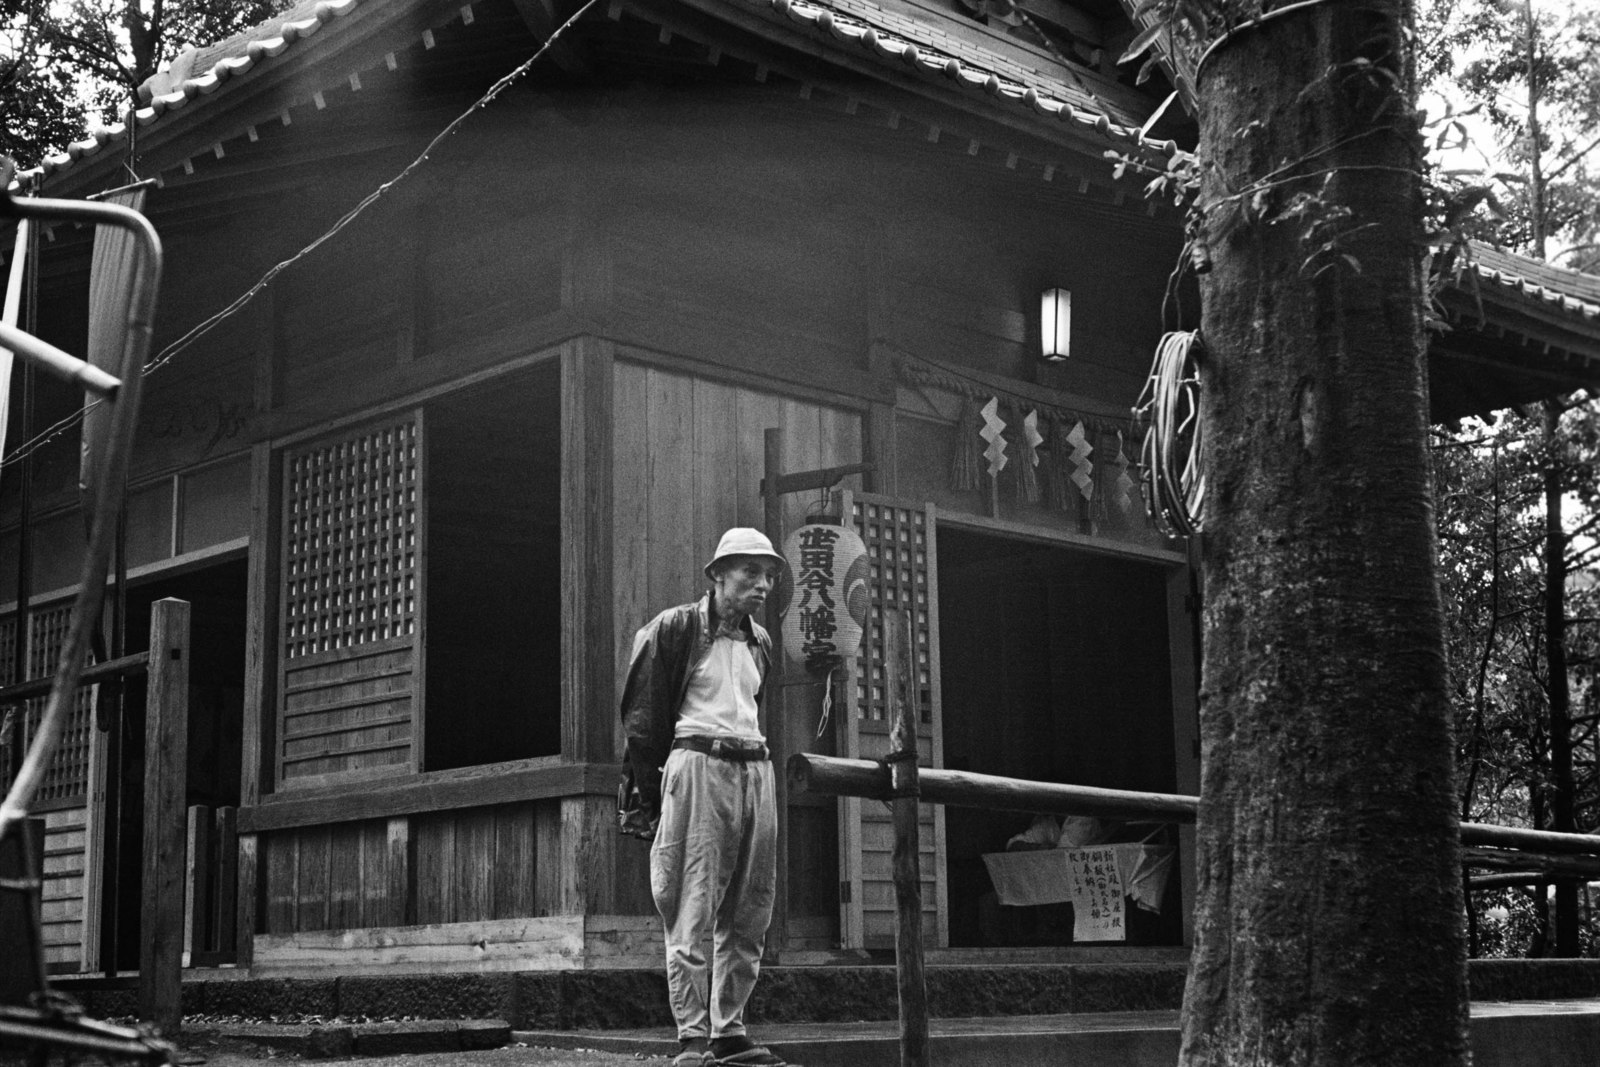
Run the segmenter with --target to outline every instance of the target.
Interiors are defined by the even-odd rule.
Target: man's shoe
[[[788,1067],[786,1061],[767,1048],[757,1045],[744,1035],[711,1039],[711,1063],[719,1067]]]
[[[671,1062],[673,1067],[706,1067],[713,1062],[708,1040],[703,1037],[680,1039],[680,1051]]]

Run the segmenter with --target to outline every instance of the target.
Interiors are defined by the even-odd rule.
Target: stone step
[[[1179,1053],[1179,1020],[1177,1011],[1145,1011],[943,1019],[930,1020],[930,1060],[942,1067],[986,1067],[998,1063],[1019,1067],[1174,1067]],[[1471,1037],[1474,1067],[1593,1067],[1600,1062],[1600,1000],[1472,1004]],[[880,1022],[820,1024],[772,1024],[752,1029],[752,1036],[799,1067],[899,1067],[898,1023]],[[641,1030],[516,1030],[511,1039],[531,1045],[560,1048],[588,1048],[652,1057],[671,1055],[678,1047],[670,1027]]]

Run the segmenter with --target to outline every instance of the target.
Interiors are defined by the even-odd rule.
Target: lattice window
[[[859,718],[885,721],[887,714],[883,653],[885,612],[906,610],[912,613],[915,643],[917,704],[920,721],[932,722],[933,699],[930,648],[929,571],[927,518],[925,510],[857,500],[853,505],[853,520],[868,550],[870,562],[869,584],[872,592],[870,622],[858,657],[856,704]]]
[[[413,635],[418,619],[417,589],[419,433],[414,415],[401,421],[390,422],[337,441],[310,446],[289,455],[285,461],[284,616],[284,654],[289,660]]]
[[[81,686],[73,708],[69,712],[58,746],[35,798],[37,802],[76,799],[87,797],[91,748],[94,730],[94,688]],[[31,613],[29,619],[30,638],[26,656],[27,669],[20,678],[16,670],[15,617],[0,622],[0,685],[52,676],[59,663],[60,651],[66,637],[71,615],[70,604]],[[46,698],[36,698],[18,708],[20,736],[13,739],[25,749],[35,737]],[[10,787],[9,762],[0,772],[0,782]]]

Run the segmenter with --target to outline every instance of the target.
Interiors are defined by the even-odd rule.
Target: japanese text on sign
[[[1125,902],[1114,849],[1108,846],[1071,849],[1068,854],[1068,873],[1074,916],[1074,941],[1126,940]]]

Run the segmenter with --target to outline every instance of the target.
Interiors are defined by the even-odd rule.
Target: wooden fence
[[[918,768],[914,701],[909,699],[910,623],[898,614],[886,616],[885,678],[894,728],[890,754],[882,762],[799,753],[786,762],[790,790],[889,802],[894,811],[894,873],[897,915],[896,955],[900,1002],[902,1067],[924,1067],[928,1062],[928,1021],[922,947],[917,807],[920,802],[1005,811],[1117,818],[1125,821],[1194,824],[1198,816],[1197,796],[1140,792],[1031,781],[937,768]],[[1509,872],[1493,883],[1600,877],[1600,835],[1572,834],[1463,822],[1460,827],[1465,866]]]

